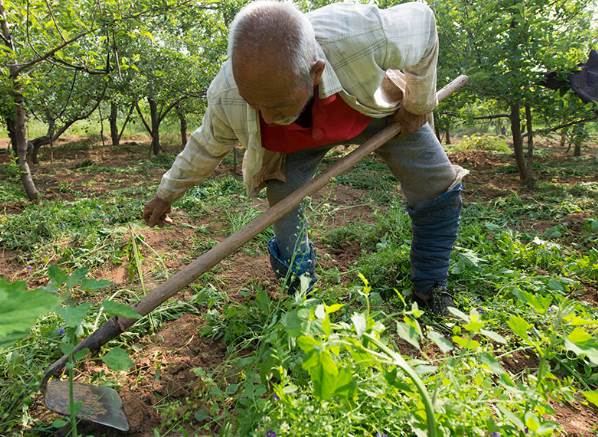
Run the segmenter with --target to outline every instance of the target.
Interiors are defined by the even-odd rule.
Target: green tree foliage
[[[558,125],[561,120],[582,119],[592,113],[589,105],[583,106],[577,97],[544,88],[540,85],[546,72],[555,71],[565,75],[586,59],[592,39],[591,20],[591,2],[587,0],[561,0],[550,2],[543,0],[522,1],[518,0],[495,0],[483,2],[464,0],[435,2],[441,45],[440,71],[439,76],[442,83],[459,71],[470,75],[470,99],[493,100],[502,113],[507,113],[510,120],[514,148],[521,180],[531,187],[535,180],[530,166],[533,155],[533,142],[529,141],[526,156],[523,149],[524,138],[532,139],[533,113],[548,125]],[[521,128],[527,115],[526,129]]]

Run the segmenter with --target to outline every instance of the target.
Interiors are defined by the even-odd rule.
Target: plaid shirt
[[[404,73],[404,95],[401,103],[410,113],[421,114],[432,112],[436,105],[436,66],[438,54],[438,40],[434,16],[430,8],[424,3],[412,2],[381,10],[375,5],[341,3],[329,5],[306,14],[314,28],[318,44],[318,57],[325,60],[326,64],[319,86],[319,98],[325,98],[338,93],[348,105],[366,115],[375,118],[383,118],[396,112],[399,102],[391,99],[383,86],[387,71],[401,69]],[[284,180],[284,153],[268,151],[261,146],[259,116],[240,96],[233,77],[230,61],[226,61],[207,91],[208,107],[201,125],[190,137],[184,149],[177,157],[170,170],[164,174],[157,192],[158,197],[172,202],[188,189],[209,177],[223,157],[239,144],[246,148],[242,166],[245,185],[249,194],[254,195],[263,187],[266,180],[273,179]]]

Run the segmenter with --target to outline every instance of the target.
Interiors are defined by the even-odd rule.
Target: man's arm
[[[438,38],[435,20],[433,11],[424,3],[407,3],[383,10],[380,14],[383,29],[387,39],[386,52],[383,68],[388,69],[403,69],[405,85],[404,97],[401,105],[404,111],[414,115],[424,115],[433,111],[437,104],[436,93],[436,73],[438,54]]]
[[[146,222],[151,226],[166,222],[167,214],[170,210],[170,205],[190,187],[198,184],[210,176],[218,164],[224,157],[239,142],[226,121],[221,106],[208,103],[208,107],[204,116],[202,124],[190,137],[184,149],[176,158],[172,166],[163,176],[155,197],[145,205],[143,216]]]

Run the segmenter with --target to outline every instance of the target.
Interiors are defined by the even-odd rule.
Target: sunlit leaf
[[[112,370],[117,371],[125,371],[132,367],[134,363],[130,358],[127,352],[123,349],[119,347],[113,348],[107,353],[102,357],[102,361]]]

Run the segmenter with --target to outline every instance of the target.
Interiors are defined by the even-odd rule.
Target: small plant
[[[451,151],[474,151],[478,150],[502,153],[512,153],[504,138],[490,135],[478,135],[475,134],[471,135],[464,135],[458,145],[452,146]]]
[[[62,320],[63,326],[51,334],[61,336],[60,349],[69,358],[65,367],[68,377],[69,399],[69,420],[71,436],[77,437],[77,414],[81,408],[81,404],[75,400],[73,387],[75,365],[89,353],[88,348],[75,351],[75,347],[91,326],[86,320],[92,309],[91,303],[78,303],[78,297],[84,292],[94,291],[110,286],[110,281],[87,278],[87,269],[79,268],[69,275],[56,266],[50,266],[48,270],[49,282],[44,288],[28,291],[24,282],[9,283],[0,277],[0,348],[13,344],[27,336],[31,328],[40,318],[54,311]],[[110,368],[117,371],[126,370],[133,364],[125,350],[116,346],[102,355],[102,361]],[[126,305],[110,300],[106,300],[101,303],[101,310],[109,315],[125,317],[131,319],[137,319],[141,316]],[[58,428],[68,424],[64,420],[56,420],[52,425]]]

